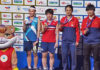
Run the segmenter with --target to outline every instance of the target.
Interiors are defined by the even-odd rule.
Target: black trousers
[[[100,44],[84,44],[83,48],[84,62],[84,70],[91,70],[90,57],[92,52],[94,59],[94,70],[100,70],[99,65],[99,54],[100,48]]]

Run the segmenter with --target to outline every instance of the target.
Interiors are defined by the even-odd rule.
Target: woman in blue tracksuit
[[[73,10],[73,6],[72,5],[68,5],[65,7],[66,15],[67,16],[62,17],[60,25],[60,29],[62,32],[62,58],[63,70],[69,70],[69,66],[68,68],[69,64],[68,58],[69,60],[68,56],[69,58],[69,54],[71,58],[70,57],[70,61],[71,67],[70,65],[71,70],[76,70],[76,47],[78,46],[80,37],[79,28],[79,23],[77,18],[72,15]]]

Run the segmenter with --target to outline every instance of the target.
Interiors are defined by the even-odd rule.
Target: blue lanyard
[[[88,17],[87,24],[86,28],[88,28],[92,23],[95,18],[94,16],[90,22],[89,24],[89,19]]]
[[[69,22],[70,20],[71,22],[72,16],[68,19],[67,20],[67,15],[66,17],[63,24],[65,24]]]

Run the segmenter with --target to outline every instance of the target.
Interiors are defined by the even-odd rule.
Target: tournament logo
[[[27,2],[31,3],[33,1],[31,0],[27,0]]]
[[[18,14],[14,17],[16,18],[20,18],[23,17],[19,14]]]
[[[68,4],[65,2],[61,2],[61,4]]]
[[[10,10],[11,7],[10,6],[6,6],[5,8],[6,10]]]
[[[2,13],[2,18],[7,19],[11,19],[13,17],[11,15],[13,14],[9,13]]]
[[[10,20],[2,20],[2,24],[5,25],[12,25],[12,21]]]
[[[2,55],[0,59],[2,62],[7,62],[8,58],[6,55]]]
[[[4,20],[4,22],[3,20],[4,24],[9,25],[10,24],[10,20]]]
[[[28,13],[29,8],[27,8],[23,7],[23,9],[22,7],[23,11],[27,11]]]
[[[92,5],[96,6],[96,1],[85,1],[85,7],[90,4],[94,4]]]
[[[10,15],[8,15],[4,14],[3,17],[10,17]]]
[[[21,11],[21,6],[17,6],[17,11]]]
[[[9,20],[6,20],[3,22],[8,23],[9,23]]]
[[[46,16],[44,15],[35,15],[41,20],[45,20],[46,18]]]
[[[4,4],[11,4],[11,1],[9,0],[1,0],[1,3]]]
[[[23,46],[12,46],[14,47],[16,51],[23,51]]]
[[[14,35],[20,37],[18,38],[23,39],[23,33],[14,33]]]
[[[15,27],[15,32],[23,32],[23,28],[21,27]]]
[[[23,40],[19,40],[21,41],[16,42],[14,45],[23,45]],[[20,36],[20,38],[21,38],[21,37]]]
[[[16,31],[22,30],[21,29],[16,27],[15,30]]]
[[[71,3],[71,1],[69,1],[63,0],[65,1],[60,1],[60,6],[64,6],[72,4]]]
[[[57,12],[57,8],[55,8],[51,10],[55,11],[53,12]]]
[[[44,13],[47,8],[45,7],[36,7],[36,13]]]
[[[83,16],[74,16],[80,21],[78,22],[82,22],[83,18]]]
[[[36,3],[36,5],[47,5],[47,1],[45,0],[37,0]]]
[[[79,6],[80,7],[81,6],[82,8],[83,4],[83,1],[73,1],[72,4],[74,6]]]
[[[43,4],[43,1],[37,1],[37,4]]]
[[[35,5],[35,0],[23,0],[25,1],[25,5]]]
[[[13,14],[13,19],[23,19],[23,14]]]
[[[22,25],[22,21],[14,21],[14,25],[18,25],[16,26],[21,25]]]
[[[59,0],[49,0],[48,3],[49,6],[58,6],[59,4]]]
[[[75,5],[82,5],[81,1],[80,3],[78,2],[77,2],[72,3]]]
[[[22,3],[22,0],[14,0],[14,3]]]
[[[80,12],[80,9],[74,9],[73,13],[77,13]]]
[[[49,4],[58,4],[58,2],[56,2],[50,1]]]

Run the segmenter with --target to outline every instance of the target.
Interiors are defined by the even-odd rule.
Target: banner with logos
[[[28,16],[28,10],[31,5],[35,5],[36,7],[36,15],[38,18],[39,16],[41,20],[42,20],[46,19],[45,12],[46,9],[50,8],[54,10],[54,18],[60,22],[60,20],[64,15],[65,17],[65,6],[68,5],[72,4],[74,7],[73,15],[79,19],[80,25],[81,27],[82,20],[87,16],[87,12],[85,10],[87,5],[91,3],[92,4],[96,7],[96,12],[95,12],[97,16],[100,16],[100,1],[98,0],[0,0],[0,24],[7,25],[11,25],[15,26],[15,34],[16,36],[20,36],[21,38],[21,40],[17,43],[14,44],[14,49],[15,47],[16,51],[23,51],[23,47],[24,49],[23,44],[23,20],[26,19],[24,18]],[[61,42],[62,34],[60,31],[59,35],[60,33],[59,38],[59,43],[61,46]],[[41,38],[40,36],[40,41],[39,45],[40,47],[41,45]],[[39,52],[41,50],[39,46]]]

